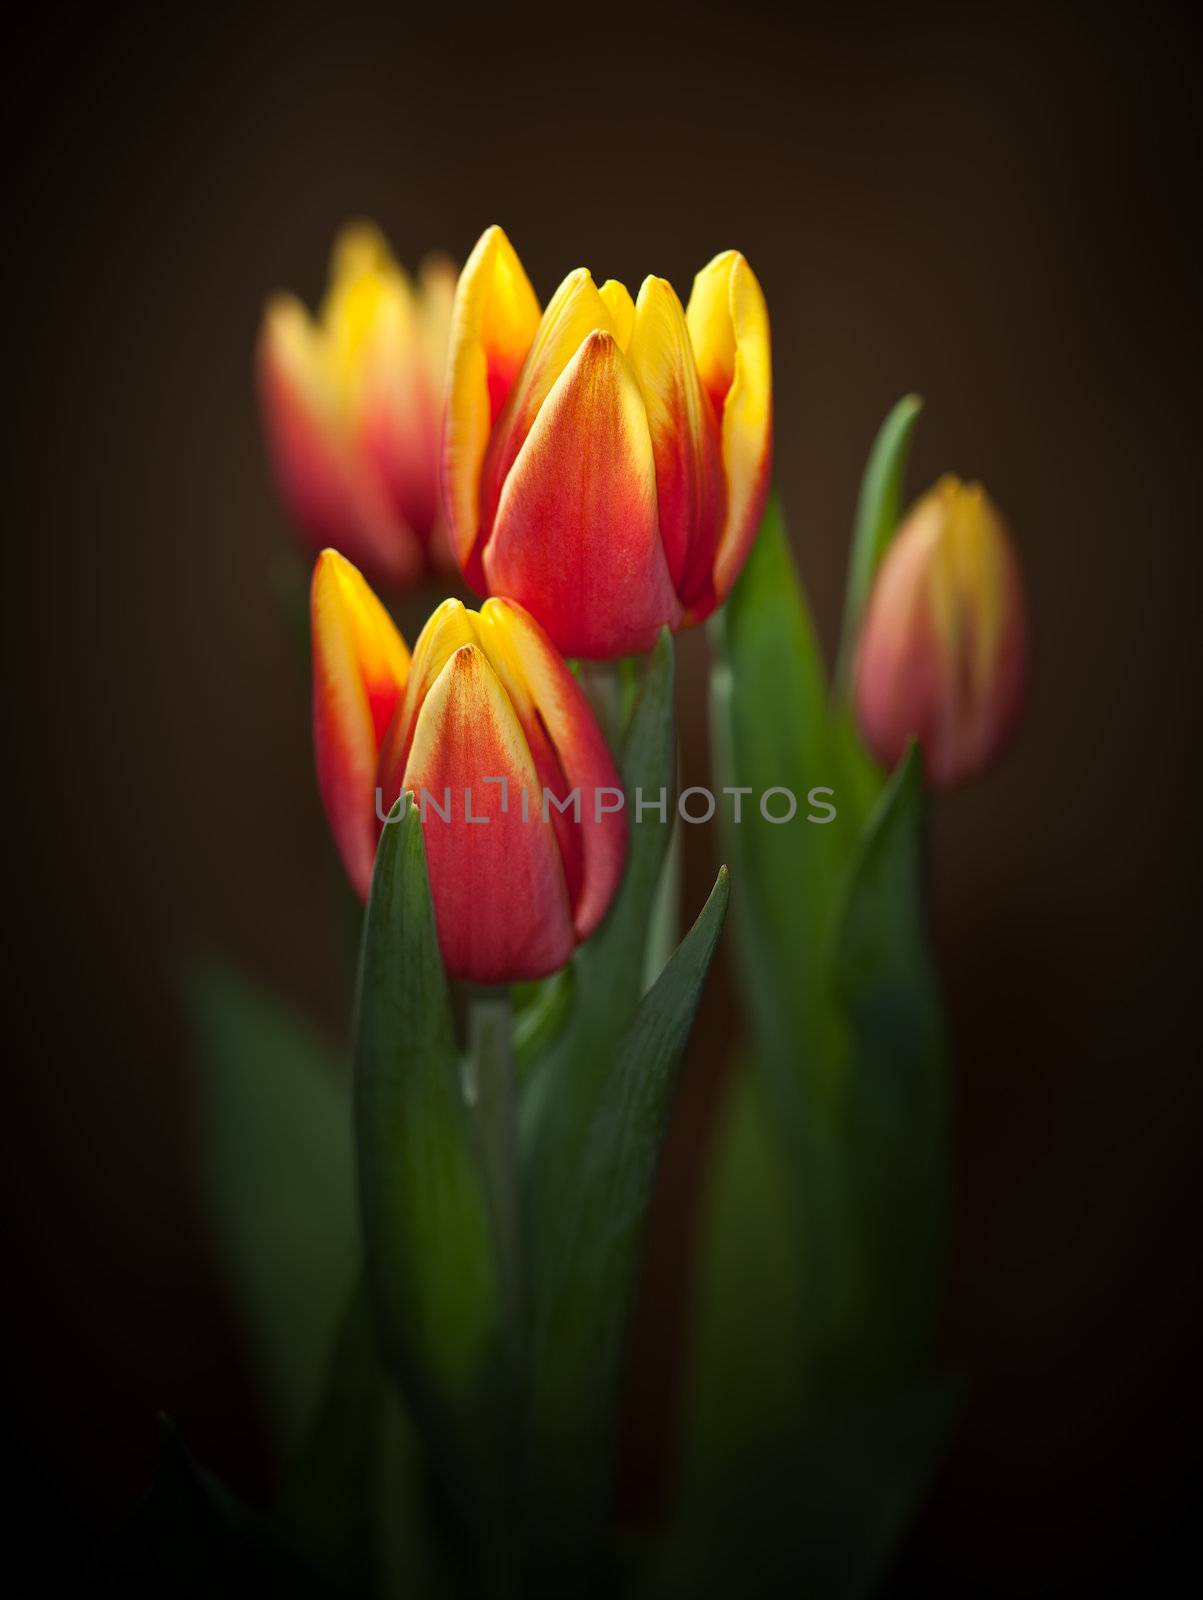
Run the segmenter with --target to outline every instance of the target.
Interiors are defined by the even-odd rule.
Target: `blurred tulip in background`
[[[373,226],[359,222],[343,230],[333,249],[329,286],[315,319],[293,294],[276,294],[265,309],[257,352],[257,371],[264,427],[282,500],[306,541],[315,551],[331,545],[392,587],[417,583],[429,566],[451,567],[439,502],[438,463],[443,379],[456,271],[446,257],[428,256],[414,283],[394,260],[382,235]]]

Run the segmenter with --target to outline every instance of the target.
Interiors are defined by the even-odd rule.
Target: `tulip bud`
[[[602,660],[650,649],[660,630],[699,622],[722,602],[737,578],[757,531],[768,487],[772,433],[769,325],[763,293],[746,260],[734,250],[718,256],[697,275],[687,309],[664,279],[646,278],[636,301],[613,279],[598,288],[585,268],[569,274],[542,313],[520,261],[501,228],[484,233],[460,277],[453,314],[444,423],[443,486],[453,548],[467,580],[480,592],[505,594],[524,604],[564,654]]]
[[[315,570],[312,593],[315,746],[321,794],[344,864],[359,895],[366,900],[381,821],[403,789],[418,800],[441,950],[449,975],[485,984],[540,978],[558,969],[602,921],[622,876],[627,834],[620,781],[588,701],[544,632],[519,605],[492,598],[476,613],[449,599],[435,611],[420,635],[411,662],[390,620],[356,569],[334,551],[324,551]]]
[[[448,261],[430,257],[414,285],[392,257],[382,236],[366,223],[345,228],[334,246],[328,290],[315,320],[295,296],[279,294],[267,305],[260,334],[257,361],[262,416],[280,493],[304,536],[317,548],[332,545],[393,585],[416,581],[430,563],[447,567],[450,559],[438,485],[443,377],[456,271]]]
[[[855,680],[855,702],[862,736],[879,761],[893,766],[913,735],[922,746],[928,779],[935,787],[950,787],[985,770],[999,754],[1016,725],[1024,697],[1027,663],[1026,619],[1020,572],[1005,526],[982,487],[947,476],[915,504],[885,554],[871,594],[859,644]]]

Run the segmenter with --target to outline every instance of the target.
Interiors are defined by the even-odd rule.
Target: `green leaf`
[[[168,1419],[160,1417],[160,1454],[154,1479],[120,1543],[114,1577],[117,1592],[175,1595],[205,1600],[217,1593],[286,1593],[302,1599],[327,1593],[274,1539],[269,1529],[233,1495],[225,1484],[194,1461]]]
[[[743,574],[710,631],[716,655],[711,678],[712,747],[719,786],[743,789],[741,821],[735,822],[735,801],[724,795],[720,803],[725,852],[732,867],[737,945],[759,1059],[776,1080],[782,1114],[796,1121],[803,1111],[796,1103],[796,1065],[801,1055],[817,1075],[834,1052],[825,997],[828,940],[865,814],[861,792],[848,788],[843,748],[832,732],[825,676],[815,629],[798,580],[778,504],[774,496]],[[774,789],[794,795],[798,809],[791,822],[770,821],[761,802]],[[781,792],[766,801],[770,815],[786,816],[789,802]],[[832,804],[836,820],[825,823],[806,820]],[[807,796],[819,788],[824,792],[813,806]]]
[[[712,1495],[735,1461],[751,1461],[793,1428],[806,1397],[805,1351],[807,1310],[795,1236],[788,1223],[796,1208],[794,1180],[779,1121],[772,1116],[764,1079],[746,1059],[738,1061],[721,1103],[699,1211],[691,1335],[686,1351],[681,1462],[686,1500],[696,1502]]]
[[[814,1386],[806,1359],[811,1310],[789,1231],[791,1162],[761,1076],[741,1063],[722,1114],[701,1217],[694,1336],[689,1358],[681,1498],[655,1594],[717,1597],[734,1592],[807,1594],[816,1600],[861,1595],[870,1590],[924,1492],[954,1415],[958,1385],[934,1375],[908,1350],[895,1371],[873,1375],[860,1362],[835,1385]]]
[[[729,1455],[708,1493],[690,1504],[671,1535],[650,1591],[666,1600],[724,1600],[732,1594],[807,1596],[807,1600],[860,1600],[878,1587],[902,1534],[924,1498],[959,1408],[963,1385],[948,1374],[924,1374],[894,1388],[861,1394],[811,1411],[802,1425],[763,1443],[753,1455]]]
[[[684,865],[684,846],[683,825],[679,817],[674,822],[661,869],[659,882],[651,909],[646,941],[643,982],[645,990],[650,989],[667,963],[681,936],[681,906]]]
[[[699,1324],[687,1408],[687,1513],[669,1570],[689,1574],[679,1593],[720,1593],[770,1582],[762,1561],[770,1554],[785,1589],[821,1596],[860,1594],[898,1531],[906,1482],[918,1482],[946,1425],[946,1409],[905,1398],[923,1390],[939,1293],[947,1168],[947,1091],[940,1009],[922,917],[922,780],[914,753],[887,782],[868,761],[843,705],[829,705],[817,644],[776,506],[771,506],[752,556],[713,632],[719,654],[712,677],[713,745],[721,784],[751,788],[752,800],[775,785],[797,793],[800,814],[793,824],[773,825],[748,804],[738,827],[724,811],[742,981],[748,1000],[756,1075],[739,1089],[718,1149],[700,1245]],[[802,799],[817,784],[834,790],[835,822],[806,824]],[[765,1482],[788,1485],[785,1496],[741,1490]],[[804,1501],[821,1509],[816,1517],[788,1509]],[[909,1417],[898,1443],[897,1408]],[[901,479],[898,437],[891,457]]]
[[[596,1529],[606,1470],[600,1449],[586,1462],[571,1444],[598,1426],[591,1408],[607,1385],[590,1367],[591,1355],[568,1328],[562,1341],[552,1331],[568,1306],[562,1277],[594,1247],[587,1234],[569,1236],[565,1229],[565,1205],[572,1206],[593,1129],[605,1126],[617,1065],[643,996],[648,944],[673,821],[676,768],[673,642],[665,629],[646,663],[627,723],[620,762],[630,831],[624,878],[612,907],[599,931],[575,954],[559,1025],[526,1071],[520,1119],[531,1333],[534,1349],[528,1399],[532,1433],[527,1442],[527,1523],[534,1542],[538,1581],[563,1582],[556,1563],[575,1544],[581,1561]],[[626,1310],[616,1303],[615,1315],[624,1320]],[[656,804],[664,797],[663,820]]]
[[[905,1262],[909,1227],[925,1262],[933,1224],[917,1215],[921,1203],[938,1210],[943,1160],[934,1087],[943,1069],[936,1029],[940,1018],[922,932],[917,833],[923,788],[912,761],[889,781],[865,785],[826,697],[817,646],[777,509],[773,505],[716,633],[722,654],[712,673],[713,742],[722,784],[752,788],[752,800],[776,784],[799,794],[799,817],[776,826],[748,803],[740,826],[725,811],[727,852],[733,864],[735,928],[755,1054],[788,1157],[796,1208],[792,1222],[808,1314],[799,1358],[819,1389],[858,1363],[881,1360],[867,1348],[880,1332],[869,1313],[890,1237],[897,1262]],[[802,798],[815,783],[834,789],[835,821],[818,825],[804,820]],[[907,1101],[909,1122],[898,1142],[881,1098],[891,1086]],[[920,1172],[927,1161],[935,1163],[913,1202],[893,1194],[901,1171]],[[897,1321],[922,1296],[900,1290]],[[892,961],[901,973],[888,990],[872,984],[890,973]],[[930,1298],[932,1278],[924,1267],[919,1274]]]
[[[830,996],[834,938],[866,815],[869,796],[850,773],[846,750],[832,721],[818,642],[774,498],[744,572],[712,631],[718,655],[712,673],[712,745],[720,786],[745,790],[739,823],[732,804],[722,808],[725,849],[732,866],[736,944],[755,1057],[787,1155],[793,1206],[785,1224],[797,1251],[807,1312],[797,1359],[812,1386],[822,1387],[833,1364],[839,1364],[856,1295],[859,1264],[847,1181],[842,1123],[848,1057],[847,1018]],[[798,802],[791,821],[770,820],[789,815],[789,794]]]
[[[281,1453],[294,1445],[309,1420],[322,1385],[331,1342],[357,1269],[359,1246],[355,1205],[350,1098],[347,1068],[293,1011],[218,962],[195,966],[187,990],[199,1068],[201,1177],[221,1266],[244,1322],[257,1379],[265,1396]]]
[[[381,1363],[375,1320],[363,1280],[353,1293],[330,1364],[325,1395],[303,1447],[284,1482],[272,1526],[281,1541],[339,1593],[411,1597],[445,1591],[445,1575],[434,1567],[435,1556],[425,1519],[426,1503],[417,1441],[394,1384]]]
[[[627,727],[620,760],[629,829],[628,857],[617,899],[599,930],[577,955],[577,986],[582,1003],[577,1009],[588,1014],[583,1030],[595,1040],[599,1027],[615,1037],[623,1032],[642,992],[645,949],[649,923],[672,830],[676,785],[676,753],[674,708],[675,660],[672,636],[664,629],[650,655]],[[658,807],[663,797],[663,818]]]
[[[486,1519],[497,1470],[491,1459],[498,1401],[508,1354],[498,1256],[481,1156],[463,1092],[446,981],[439,950],[420,822],[411,795],[396,804],[378,847],[365,926],[358,987],[355,1056],[355,1117],[361,1206],[368,1277],[386,1363],[402,1385],[446,1489],[461,1516]]]
[[[597,1559],[594,1541],[607,1513],[619,1392],[628,1323],[660,1148],[671,1110],[677,1071],[725,916],[729,881],[724,868],[695,924],[637,1010],[589,1099],[575,1098],[572,1118],[558,1121],[556,1141],[539,1145],[528,1175],[531,1305],[530,1375],[526,1414],[527,1512],[535,1555],[534,1588],[549,1575],[553,1592],[576,1592]]]
[[[924,790],[919,749],[914,743],[890,780],[868,825],[853,872],[839,931],[834,974],[835,999],[849,1018],[852,1046],[846,1138],[871,1296],[866,1324],[879,1346],[865,1354],[874,1369],[905,1367],[908,1360],[923,1358],[933,1333],[945,1267],[950,1138],[947,1052],[939,990],[924,914],[923,879]]]
[[[671,636],[665,628],[648,660],[628,726],[620,766],[624,785],[629,832],[628,854],[621,886],[601,927],[573,957],[567,1003],[559,1012],[559,1025],[546,1041],[538,1061],[525,1063],[527,1086],[522,1112],[524,1144],[529,1148],[542,1138],[554,1140],[561,1116],[573,1117],[572,1102],[579,1094],[587,1100],[593,1092],[592,1080],[606,1069],[643,993],[645,952],[674,815],[676,759],[674,708],[674,650]],[[654,808],[664,795],[664,821]],[[646,803],[640,815],[638,796]]]
[[[863,475],[855,519],[846,592],[837,681],[840,700],[846,700],[851,688],[851,673],[864,612],[878,565],[897,527],[900,517],[903,486],[912,433],[923,405],[917,395],[907,395],[894,405],[878,432]]]

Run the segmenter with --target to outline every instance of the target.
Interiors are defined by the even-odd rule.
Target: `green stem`
[[[674,821],[651,908],[644,946],[643,993],[652,987],[682,937],[680,913],[683,840],[680,819]],[[640,658],[630,657],[612,661],[579,661],[580,680],[616,761],[620,762],[638,683]],[[676,760],[678,787],[682,755],[678,745]]]
[[[594,711],[611,752],[618,758],[625,733],[626,711],[622,661],[582,661],[578,664],[581,685]]]
[[[502,1379],[494,1482],[496,1518],[488,1536],[482,1592],[492,1600],[509,1600],[516,1591],[516,1552],[513,1542],[512,1485],[507,1481],[504,1463],[512,1457],[523,1348],[523,1303],[522,1240],[512,1007],[509,989],[465,987],[467,1049],[463,1064],[465,1098],[474,1113],[493,1218],[508,1330],[507,1375]]]
[[[467,1054],[464,1066],[465,1095],[474,1110],[493,1211],[499,1254],[510,1312],[516,1324],[521,1299],[519,1181],[517,1158],[517,1130],[514,1061],[511,1043],[512,1022],[510,996],[506,988],[469,990],[467,998]]]

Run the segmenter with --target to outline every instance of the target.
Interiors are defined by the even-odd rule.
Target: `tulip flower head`
[[[885,554],[870,597],[858,649],[855,680],[855,701],[860,729],[868,746],[882,763],[893,766],[914,736],[922,746],[928,779],[935,787],[950,787],[983,771],[995,760],[1014,729],[1022,708],[1027,672],[1026,615],[1019,568],[1005,526],[983,489],[947,476],[916,503]]]
[[[450,564],[438,486],[443,378],[456,273],[446,259],[429,257],[414,284],[392,257],[382,235],[368,224],[345,228],[333,248],[329,287],[315,320],[294,295],[275,295],[265,310],[258,346],[257,367],[263,420],[280,492],[301,532],[316,550],[330,544],[395,586],[417,581],[429,563]]]
[[[763,292],[743,255],[727,250],[698,273],[687,309],[664,278],[647,277],[636,300],[614,279],[597,286],[585,268],[569,274],[542,313],[520,260],[500,227],[485,232],[460,276],[453,313],[444,423],[443,488],[453,550],[467,579],[479,592],[505,595],[521,601],[565,654],[601,660],[650,649],[660,629],[699,622],[725,598],[743,566],[763,511],[770,470],[772,422],[769,323]]]
[[[366,899],[382,820],[401,791],[412,791],[419,805],[441,949],[448,974],[486,984],[532,979],[557,971],[602,921],[622,876],[627,835],[620,780],[587,699],[542,629],[519,605],[492,598],[476,613],[449,599],[435,611],[419,637],[411,660],[389,616],[355,567],[329,549],[317,559],[311,596],[314,679],[314,731],[320,792],[335,839],[353,886]]]

